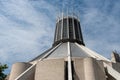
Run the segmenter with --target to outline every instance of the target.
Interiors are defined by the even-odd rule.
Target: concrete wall
[[[67,64],[64,59],[44,59],[43,61],[39,61],[36,65],[35,67],[34,67],[30,70],[24,75],[18,80],[67,80],[68,74],[67,72],[68,68]],[[112,77],[110,76],[107,77],[111,77],[107,79],[106,79],[105,68],[104,70],[103,62],[90,57],[88,58],[72,58],[72,67],[73,75],[72,73],[74,80],[113,80],[115,80],[110,78]],[[31,66],[31,64],[27,63],[17,63],[13,65],[12,68],[10,76],[10,79],[8,80],[13,80],[17,77],[23,72]],[[119,68],[118,66],[117,68]]]
[[[39,61],[36,66],[35,79],[36,80],[64,80],[65,78],[65,64],[64,59],[51,59],[49,60]]]
[[[75,58],[73,59],[74,65],[74,71],[75,71],[73,75],[75,76],[74,79],[77,80],[106,80],[106,77],[103,64],[102,61],[99,61],[92,58]]]
[[[28,68],[32,65],[31,64],[23,62],[19,62],[14,64],[13,64],[10,75],[9,80],[14,80],[16,78],[23,72]]]
[[[107,62],[109,63],[105,62],[105,63],[112,67],[114,69],[118,72],[120,73],[120,62],[114,61],[112,59],[112,62]],[[109,74],[108,73],[107,68],[106,71],[107,80],[116,80],[114,77]],[[113,56],[113,58],[114,58],[114,57]]]
[[[74,70],[74,79],[77,80],[85,80],[84,71],[84,60],[79,58],[75,58],[74,60],[73,58],[74,68],[73,72]]]
[[[106,80],[106,77],[103,64],[102,63],[102,62],[92,58],[85,58],[84,61],[84,70],[85,74],[84,72],[85,76],[85,80]]]

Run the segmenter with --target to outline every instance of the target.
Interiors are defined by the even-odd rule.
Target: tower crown
[[[54,41],[53,46],[58,44],[62,42],[64,43],[65,42],[76,42],[82,45],[84,45],[84,41],[83,40],[81,28],[79,19],[73,16],[68,16],[66,17],[65,17],[58,19],[56,23],[56,27]]]

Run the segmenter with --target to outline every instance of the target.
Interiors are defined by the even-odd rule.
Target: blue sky
[[[57,16],[58,11],[62,9],[62,5],[64,10],[66,10],[65,6],[69,7],[69,9],[73,8],[76,13],[79,11],[81,24],[84,40],[85,43],[87,47],[95,51],[108,58],[110,58],[111,52],[116,49],[119,53],[120,51],[120,8],[119,3],[120,5],[120,0],[0,0],[0,62],[5,63],[9,65],[9,69],[5,72],[9,73],[12,64],[16,62],[28,61],[40,54],[52,46],[54,34],[55,26],[56,14]],[[61,3],[65,2],[64,3],[64,4]],[[70,6],[72,5],[73,7]]]

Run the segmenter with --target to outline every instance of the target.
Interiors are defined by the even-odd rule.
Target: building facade
[[[53,46],[49,49],[35,58],[28,62],[18,62],[14,64],[13,64],[10,75],[8,80],[120,80],[120,57],[117,53],[113,52],[112,55],[112,59],[110,60],[95,52],[91,50],[85,46],[83,38],[80,24],[80,20],[75,16],[67,15],[69,16],[64,16],[60,18],[56,21],[56,25],[54,41]]]

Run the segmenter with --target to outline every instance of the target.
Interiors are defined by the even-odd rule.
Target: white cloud
[[[50,18],[49,16],[45,14],[44,10],[47,9],[51,14],[51,12],[50,8],[52,9],[52,13],[54,11],[53,7],[49,4],[44,1],[40,1],[43,2],[38,4],[42,6],[38,6],[45,9],[41,11],[36,10],[29,0],[7,0],[5,1],[0,1],[0,7],[2,7],[0,10],[0,62],[7,63],[11,68],[11,66],[14,62],[23,61],[27,61],[42,53],[45,50],[52,45],[52,38],[54,34],[54,29],[53,23],[54,23]],[[51,7],[49,7],[50,5]],[[54,15],[53,17],[55,17]],[[46,6],[47,5],[49,6]],[[48,35],[49,34],[51,35]]]
[[[7,63],[11,66],[14,62],[23,61],[27,61],[42,53],[45,50],[52,45],[53,35],[54,35],[55,19],[55,12],[56,8],[62,8],[61,4],[62,6],[61,0],[55,0],[55,2],[51,2],[50,0],[1,0],[0,3],[0,53],[0,61]],[[120,37],[118,36],[120,31],[120,26],[119,28],[120,22],[119,16],[120,9],[119,4],[116,2],[112,3],[107,0],[106,1],[102,0],[103,1],[99,0],[98,1],[94,0],[83,0],[85,1],[80,1],[80,6],[78,3],[74,5],[77,6],[76,10],[80,10],[81,16],[81,23],[85,42],[88,47],[107,57],[109,57],[111,51],[116,49],[117,50],[119,49],[120,45]],[[57,5],[59,1],[60,1],[59,6],[55,6]],[[68,0],[66,0],[66,2],[71,2]],[[72,4],[75,2],[71,3],[73,2],[69,3]],[[49,4],[52,3],[54,4]],[[15,59],[13,58],[16,57]]]
[[[113,12],[118,12],[120,11],[119,9],[120,7],[115,7],[118,2],[111,3],[107,4],[109,3],[103,1],[103,2],[100,3],[100,4],[104,4],[101,8],[97,7],[95,6],[97,5],[95,5],[91,3],[90,3],[91,5],[87,4],[92,7],[87,7],[87,10],[86,8],[84,14],[82,14],[83,16],[81,22],[82,20],[82,26],[84,34],[85,41],[87,46],[96,51],[100,53],[106,57],[110,57],[110,55],[113,50],[117,50],[119,53],[120,49],[119,47],[120,43],[120,38],[119,34],[120,30],[119,24],[120,25],[119,19],[117,19],[115,14],[118,14]],[[94,3],[97,4],[98,7],[99,5],[99,3]],[[118,18],[120,15],[117,15]]]

